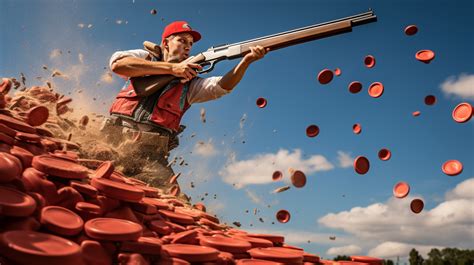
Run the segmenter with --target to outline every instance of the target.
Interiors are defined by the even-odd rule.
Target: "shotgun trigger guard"
[[[210,61],[206,61],[202,63],[199,64],[203,67],[203,69],[202,70],[198,70],[197,72],[198,74],[202,74],[207,73],[213,70],[215,65],[216,64],[218,60],[217,59],[215,60]],[[205,67],[203,66],[208,66],[206,65],[211,65],[207,68],[204,68]]]

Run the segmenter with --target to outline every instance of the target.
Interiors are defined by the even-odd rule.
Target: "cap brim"
[[[200,40],[201,38],[201,34],[199,32],[195,31],[189,31],[186,33],[190,33],[192,35],[194,42],[196,42]]]

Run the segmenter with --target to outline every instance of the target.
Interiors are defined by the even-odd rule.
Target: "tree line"
[[[427,255],[426,260],[414,247],[409,254],[409,261],[408,259],[410,265],[474,265],[474,250],[453,248],[445,248],[441,250],[436,248],[431,249]],[[333,259],[334,261],[343,260],[351,260],[350,256],[342,255],[338,255]],[[395,261],[388,259],[383,261],[384,265],[402,265],[397,261],[393,262]]]

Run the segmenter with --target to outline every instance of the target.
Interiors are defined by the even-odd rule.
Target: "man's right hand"
[[[172,69],[172,74],[177,77],[181,78],[181,83],[183,83],[187,82],[196,76],[197,76],[197,73],[195,69],[199,70],[203,70],[201,65],[195,63],[191,63],[187,62],[191,59],[191,57],[186,60],[180,63],[177,63],[173,64]]]

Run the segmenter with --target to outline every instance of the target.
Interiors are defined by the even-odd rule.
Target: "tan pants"
[[[169,137],[153,132],[145,132],[136,130],[111,123],[112,124],[105,124],[101,130],[104,134],[106,138],[111,144],[115,146],[120,155],[117,160],[117,164],[122,172],[128,176],[142,180],[153,186],[158,187],[165,188],[169,186],[168,180],[174,175],[172,168],[168,166],[168,157],[169,149],[168,145],[169,141]]]
[[[126,142],[127,140],[132,142],[132,144],[136,145],[138,149],[146,153],[150,152],[150,156],[156,153],[162,153],[167,154],[169,150],[168,148],[169,136],[164,136],[159,134],[159,133],[138,131],[128,128],[124,127],[122,130],[122,135]]]

